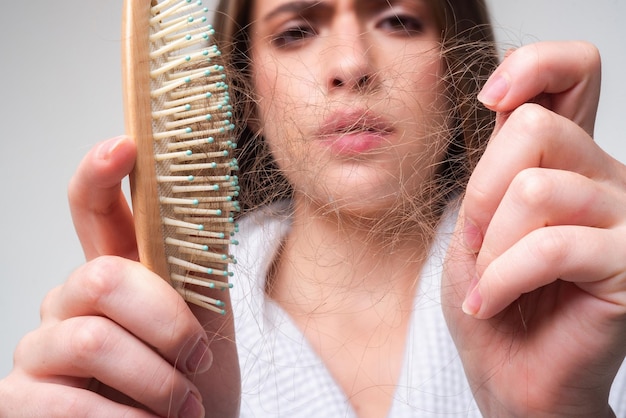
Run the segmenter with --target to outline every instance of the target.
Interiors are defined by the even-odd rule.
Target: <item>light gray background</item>
[[[121,1],[103,0],[32,0],[11,2],[0,12],[0,106],[0,136],[1,140],[0,169],[3,187],[0,223],[3,238],[0,255],[0,378],[8,373],[12,364],[12,352],[21,336],[39,324],[39,303],[49,289],[61,283],[82,261],[82,253],[73,231],[66,198],[67,184],[80,159],[96,142],[123,133],[119,50],[120,38]],[[490,0],[500,39],[506,44],[517,45],[537,40],[584,39],[596,43],[603,54],[604,80],[596,138],[603,147],[626,163],[626,132],[624,128],[626,88],[622,75],[626,66],[626,23],[626,2],[618,0],[527,0],[523,2],[510,0]]]

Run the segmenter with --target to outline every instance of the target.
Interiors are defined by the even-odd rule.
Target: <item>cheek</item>
[[[306,101],[311,101],[315,82],[303,67],[303,61],[294,59],[286,60],[272,59],[270,55],[257,60],[254,69],[254,90],[256,94],[258,110],[264,124],[268,127],[279,122],[283,125],[287,122],[301,122],[303,117],[302,109],[308,105]]]
[[[267,58],[256,60],[254,70],[254,88],[257,113],[260,119],[263,136],[270,146],[275,157],[279,164],[284,166],[288,161],[298,161],[298,156],[305,153],[304,146],[306,140],[314,126],[315,119],[313,115],[315,96],[315,82],[306,73],[301,60],[294,60],[278,63],[274,60]]]
[[[278,88],[277,76],[278,72],[276,66],[257,58],[253,60],[256,64],[253,69],[253,91],[255,95],[254,99],[256,104],[257,112],[261,120],[262,125],[266,130],[268,121],[272,120],[271,114],[277,112],[275,99]]]
[[[425,111],[441,109],[444,102],[442,75],[442,65],[441,60],[437,57],[422,54],[418,55],[413,58],[405,58],[389,66],[389,72],[388,77],[392,84],[392,90],[395,91],[398,97],[405,102],[405,106],[413,107],[418,106]]]
[[[450,135],[451,107],[445,92],[445,82],[443,78],[440,63],[437,59],[430,62],[416,62],[415,66],[396,78],[394,89],[397,93],[396,97],[397,103],[402,103],[402,107],[398,106],[404,113],[405,120],[410,121],[407,126],[408,134],[421,139],[426,150],[426,154],[437,153],[437,149],[445,144]]]

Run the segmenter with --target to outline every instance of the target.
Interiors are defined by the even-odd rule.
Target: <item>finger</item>
[[[491,318],[516,300],[523,294],[528,293],[559,280],[573,282],[586,291],[600,299],[609,302],[608,306],[620,309],[626,306],[625,285],[618,283],[624,281],[624,273],[619,266],[623,266],[624,252],[624,243],[616,239],[613,230],[566,225],[538,229],[528,234],[487,266],[481,278],[468,295],[463,305],[463,311],[479,318]]]
[[[81,267],[71,275],[66,284],[47,297],[42,307],[42,319],[45,326],[74,317],[87,316],[103,316],[109,318],[149,345],[153,347],[172,364],[185,373],[193,373],[204,371],[210,367],[212,358],[206,333],[187,305],[177,292],[166,282],[138,263],[116,257],[101,257]]]
[[[19,382],[12,382],[7,387],[13,392],[8,395],[7,399],[15,399],[19,406],[8,410],[12,417],[47,417],[51,418],[80,417],[107,418],[111,417],[146,418],[155,418],[154,414],[144,410],[115,402],[87,390],[48,382],[29,382],[25,386]],[[24,381],[30,377],[23,377]],[[12,375],[11,379],[16,380]]]
[[[522,171],[515,177],[498,207],[486,230],[485,237],[476,261],[478,275],[480,276],[486,266],[525,236],[534,230],[548,226],[567,225],[577,225],[600,228],[608,228],[618,223],[623,215],[622,208],[626,206],[626,196],[622,193],[615,193],[605,184],[596,182],[584,176],[569,171],[534,168]]]
[[[589,135],[593,134],[595,119],[600,92],[601,70],[601,60],[597,48],[587,42],[543,42],[525,46],[510,53],[489,79],[478,97],[490,109],[500,112],[510,112],[522,104],[533,100],[544,93],[548,95],[547,106],[555,112],[573,121],[583,128]]]
[[[100,317],[80,317],[58,323],[56,326],[41,329],[29,335],[17,354],[19,363],[24,371],[40,378],[63,376],[89,379],[93,378],[135,400],[161,416],[179,416],[179,411],[195,409],[197,417],[202,410],[201,396],[193,384],[171,365],[152,350],[121,327],[106,318]]]
[[[535,104],[524,104],[514,111],[490,143],[468,182],[464,199],[464,215],[466,219],[468,241],[477,251],[486,229],[511,182],[518,173],[528,168],[539,167],[570,171],[601,181],[609,181],[615,174],[615,161],[597,146],[581,128],[566,119]],[[474,237],[470,243],[469,236]]]
[[[70,183],[68,194],[74,224],[86,257],[89,260],[101,255],[116,255],[137,260],[137,252],[132,215],[121,188],[121,181],[133,169],[136,153],[134,142],[125,137],[119,137],[104,142],[93,148],[83,159]]]

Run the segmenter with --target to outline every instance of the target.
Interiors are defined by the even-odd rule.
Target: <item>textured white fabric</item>
[[[265,278],[282,240],[290,227],[290,209],[286,203],[261,210],[241,221],[238,239],[243,243],[234,251],[237,258],[232,295],[236,326],[236,335],[242,374],[242,417],[356,417],[348,399],[302,334],[285,312],[264,294]],[[465,377],[461,363],[444,321],[440,301],[440,283],[444,256],[455,219],[450,219],[442,225],[428,261],[422,271],[410,327],[403,368],[389,416],[393,418],[414,417],[480,417]],[[618,417],[626,415],[626,373],[622,370],[612,392],[612,402]]]

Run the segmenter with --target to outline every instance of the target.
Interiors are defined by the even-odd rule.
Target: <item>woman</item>
[[[624,215],[626,168],[593,145],[592,134],[599,89],[599,57],[593,47],[579,43],[529,45],[511,53],[497,69],[482,1],[270,1],[224,1],[217,31],[236,42],[230,51],[241,78],[238,92],[253,99],[246,113],[242,157],[242,184],[261,198],[246,203],[249,212],[243,219],[236,287],[232,294],[241,372],[241,413],[254,416],[421,416],[448,414],[463,416],[612,416],[608,395],[612,384],[616,390],[611,402],[617,413],[624,414],[624,377],[613,381],[626,353]],[[49,295],[42,307],[42,326],[25,338],[16,351],[15,370],[0,383],[1,415],[149,415],[237,415],[239,378],[230,338],[209,338],[201,326],[215,318],[186,308],[175,293],[136,262],[132,221],[118,185],[133,165],[135,149],[130,139],[120,138],[102,144],[86,156],[69,188],[74,218],[89,262]],[[498,115],[492,132],[492,117],[477,104],[476,97]]]

